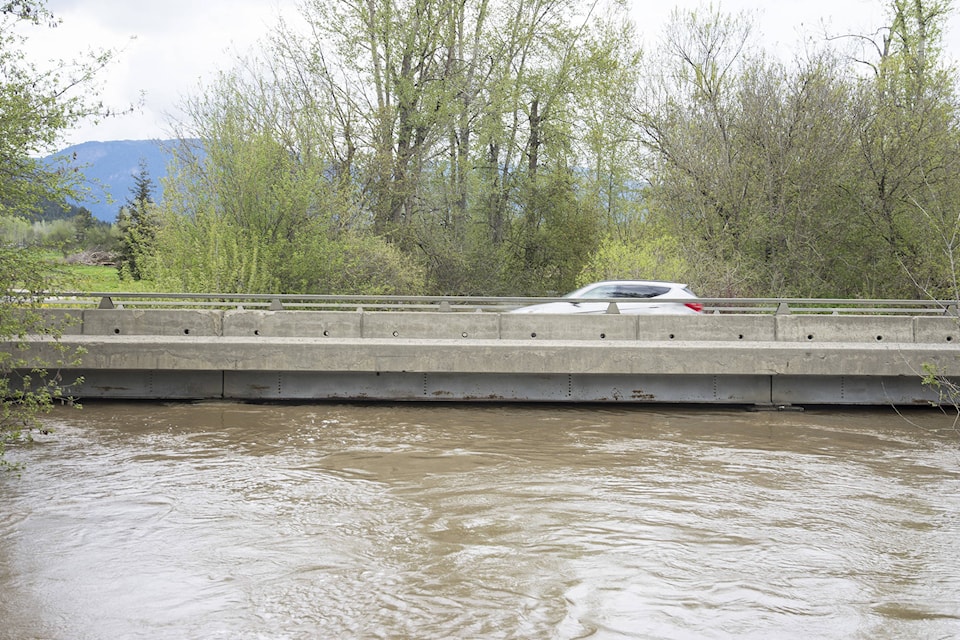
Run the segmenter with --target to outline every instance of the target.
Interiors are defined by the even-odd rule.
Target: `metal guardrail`
[[[343,295],[255,294],[110,292],[65,292],[42,296],[34,300],[47,307],[116,309],[133,308],[323,310],[486,312],[503,312],[529,305],[551,302],[569,302],[570,298],[554,297],[528,297]],[[958,316],[959,301],[951,300],[828,299],[824,298],[698,298],[706,314],[825,314]],[[630,303],[689,303],[690,299],[658,299],[654,300],[630,299]],[[623,298],[592,299],[610,305],[608,313],[619,313],[617,304],[625,302]]]

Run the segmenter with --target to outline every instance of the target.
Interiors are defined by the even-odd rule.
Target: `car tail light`
[[[686,307],[690,308],[694,311],[699,313],[703,311],[703,305],[700,303],[684,303]]]

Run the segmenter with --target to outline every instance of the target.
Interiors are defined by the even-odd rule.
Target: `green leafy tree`
[[[663,46],[665,72],[645,88],[636,116],[652,160],[651,183],[647,193],[651,214],[666,233],[682,242],[689,266],[687,277],[704,293],[716,295],[804,295],[834,297],[866,294],[870,285],[863,280],[862,258],[876,243],[877,233],[857,208],[856,184],[860,184],[858,139],[852,106],[857,89],[848,60],[827,48],[808,52],[788,66],[749,49],[751,24],[745,16],[733,17],[717,13],[677,13]]]
[[[892,0],[888,5],[889,26],[875,45],[871,76],[860,85],[855,109],[861,164],[856,191],[859,213],[869,222],[876,238],[870,260],[875,269],[878,265],[889,278],[879,293],[892,296],[922,295],[956,297],[954,282],[958,233],[957,209],[960,205],[960,119],[955,82],[956,70],[941,61],[942,32],[953,5],[947,0]]]
[[[690,269],[687,256],[679,239],[651,224],[644,224],[641,231],[626,237],[613,235],[604,239],[597,251],[593,253],[577,278],[576,286],[579,287],[595,281],[621,279],[682,281],[688,276]]]
[[[22,46],[29,28],[53,26],[56,22],[41,0],[17,0],[0,6],[0,218],[24,217],[37,210],[43,201],[64,202],[70,196],[78,197],[78,176],[69,165],[73,158],[63,158],[51,165],[37,159],[56,150],[63,132],[84,118],[106,115],[106,110],[95,99],[94,77],[112,58],[111,52],[98,53],[81,63],[58,63],[45,70],[28,60]],[[66,385],[56,374],[55,367],[72,359],[72,354],[64,354],[61,362],[39,363],[26,361],[21,355],[20,338],[29,333],[57,334],[58,328],[43,324],[33,310],[42,300],[44,293],[56,285],[57,274],[40,255],[24,247],[3,245],[0,249],[0,340],[4,347],[0,351],[0,456],[6,446],[29,435],[39,425],[38,418],[59,399],[68,399]]]
[[[287,113],[283,94],[268,82],[270,69],[261,69],[262,76],[253,77],[237,72],[224,74],[214,88],[188,103],[191,130],[182,137],[204,141],[196,148],[182,142],[165,186],[164,220],[157,237],[157,248],[148,266],[149,275],[165,288],[252,293],[288,293],[377,292],[414,293],[422,291],[422,275],[415,264],[383,241],[373,241],[354,223],[353,206],[345,195],[353,190],[330,166],[318,149],[312,113]],[[355,278],[357,255],[370,261],[372,277]],[[397,266],[409,262],[406,272]]]
[[[40,362],[27,358],[23,353],[27,346],[23,339],[27,334],[43,334],[58,337],[64,327],[64,323],[52,323],[39,312],[43,293],[57,284],[60,277],[40,253],[0,245],[0,265],[6,285],[4,300],[0,305],[0,413],[0,467],[7,466],[3,456],[8,445],[31,437],[33,432],[42,428],[40,418],[57,403],[76,404],[69,394],[71,386],[80,380],[64,380],[59,373],[59,368],[74,365],[79,354],[54,341],[51,346],[57,355],[54,361]]]
[[[635,116],[651,155],[650,186],[647,192],[650,214],[670,236],[680,239],[689,257],[689,278],[708,294],[906,297],[943,294],[950,278],[956,237],[960,160],[954,71],[939,60],[941,31],[952,4],[946,0],[891,0],[887,25],[874,49],[852,58],[828,45],[810,50],[787,66],[750,49],[750,21],[716,12],[677,12],[663,45],[662,72],[644,86]]]
[[[629,177],[617,161],[630,157],[630,122],[622,117],[639,68],[639,55],[621,3],[612,3],[604,21],[594,11],[597,4],[572,0],[440,0],[377,0],[373,2],[334,2],[319,0],[303,4],[303,15],[311,30],[307,39],[296,29],[280,27],[272,43],[268,82],[256,82],[245,103],[247,111],[274,116],[270,122],[295,123],[300,153],[307,154],[302,141],[310,139],[309,152],[321,156],[349,200],[352,228],[371,230],[426,266],[431,289],[446,293],[515,292],[518,286],[549,289],[573,278],[580,265],[563,262],[595,249],[597,233],[565,232],[556,224],[561,218],[579,230],[625,214]],[[551,223],[546,222],[554,203],[558,209]],[[535,261],[539,265],[535,274],[524,269]],[[552,246],[533,247],[541,240]]]
[[[58,220],[53,222],[45,224],[43,239],[41,246],[58,251],[65,258],[77,245],[76,228],[69,220]]]
[[[43,155],[55,151],[63,131],[86,118],[109,115],[101,103],[91,99],[95,77],[112,59],[114,53],[107,51],[93,54],[89,60],[78,63],[59,62],[45,69],[28,60],[23,48],[28,27],[47,27],[56,25],[57,19],[47,10],[43,0],[19,0],[5,4],[0,17],[0,155],[0,215],[23,215],[36,211],[42,201],[63,202],[66,194],[77,195],[80,176],[70,165],[72,158],[60,157],[52,164],[39,160]]]

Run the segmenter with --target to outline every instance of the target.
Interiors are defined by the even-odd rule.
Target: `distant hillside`
[[[76,161],[71,163],[82,171],[88,182],[90,194],[86,201],[74,203],[85,207],[98,219],[109,222],[114,222],[120,207],[130,196],[135,177],[139,172],[141,159],[145,161],[149,175],[155,187],[155,197],[159,200],[162,196],[161,180],[166,174],[171,155],[170,148],[177,143],[172,140],[125,140],[123,141],[87,142],[66,148],[61,153],[76,156]]]

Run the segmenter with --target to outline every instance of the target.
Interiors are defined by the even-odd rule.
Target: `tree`
[[[659,219],[663,230],[681,241],[691,259],[689,279],[707,294],[903,297],[944,294],[954,259],[952,244],[958,236],[956,211],[960,184],[960,133],[953,70],[939,62],[940,35],[951,4],[946,0],[890,0],[888,22],[879,42],[857,37],[875,48],[853,58],[827,44],[783,65],[749,49],[749,20],[717,13],[677,13],[664,45],[663,73],[645,86],[635,114],[651,157],[650,216]]]
[[[97,53],[81,63],[59,63],[44,71],[27,59],[22,47],[25,28],[53,26],[57,22],[41,0],[15,0],[0,7],[0,171],[0,217],[24,216],[38,208],[42,201],[61,202],[76,194],[78,175],[69,167],[69,157],[51,165],[37,159],[55,150],[63,132],[84,118],[106,115],[106,111],[96,99],[95,75],[113,58],[112,52]],[[43,324],[33,310],[56,282],[56,273],[37,253],[19,247],[0,246],[0,339],[6,346],[0,353],[0,457],[6,445],[28,436],[39,425],[38,416],[50,409],[55,400],[68,400],[68,385],[49,369],[61,363],[28,363],[18,356],[18,338],[28,333],[57,334],[58,328]],[[69,362],[73,355],[64,353],[62,362]]]
[[[69,165],[70,158],[61,158],[51,165],[38,159],[44,154],[55,151],[63,131],[84,119],[109,115],[103,104],[95,100],[94,77],[115,57],[112,51],[95,52],[87,61],[75,63],[58,63],[44,70],[27,59],[22,46],[25,40],[24,30],[29,27],[56,26],[57,20],[46,8],[43,0],[18,0],[6,3],[0,16],[0,112],[0,204],[0,215],[21,215],[34,211],[42,200],[61,202],[66,200],[65,195],[79,195],[76,191],[80,177]]]
[[[861,266],[877,235],[858,210],[856,199],[859,159],[856,124],[852,108],[856,91],[846,59],[829,49],[814,50],[786,65],[749,50],[750,24],[746,17],[676,13],[665,43],[665,73],[646,87],[634,117],[643,128],[643,139],[651,154],[651,183],[648,193],[651,214],[669,235],[682,241],[690,270],[684,279],[695,283],[701,292],[717,295],[803,295],[835,297],[868,293]]]
[[[75,229],[75,237],[78,245],[82,247],[87,245],[92,236],[95,229],[98,225],[98,221],[88,209],[84,207],[80,207],[72,219],[72,222]]]
[[[576,284],[578,288],[595,281],[625,279],[645,280],[654,279],[682,282],[691,271],[681,242],[674,236],[650,223],[644,225],[634,233],[624,236],[616,235],[605,238],[597,250],[591,256],[578,276]]]
[[[319,151],[318,112],[288,108],[290,104],[269,67],[250,62],[250,67],[223,74],[214,87],[186,104],[191,121],[165,185],[163,222],[157,236],[157,248],[147,267],[151,277],[165,287],[195,290],[259,293],[332,293],[336,291],[418,293],[422,290],[422,274],[411,260],[379,239],[369,238],[354,222],[355,205],[348,198],[353,188],[329,163],[330,156]],[[378,279],[355,276],[360,255],[366,257]],[[185,139],[202,140],[201,146],[191,146]]]
[[[953,4],[947,0],[891,0],[888,5],[889,26],[875,45],[876,60],[870,63],[871,75],[860,84],[855,110],[861,165],[856,191],[860,213],[870,222],[877,239],[871,264],[886,266],[883,272],[891,275],[881,293],[893,296],[922,295],[956,297],[954,282],[959,228],[956,212],[960,204],[960,120],[955,83],[956,70],[940,62],[941,34]]]
[[[145,159],[141,159],[138,172],[134,178],[134,184],[131,188],[131,196],[118,213],[117,224],[120,236],[117,269],[121,280],[129,277],[132,281],[143,279],[143,263],[147,257],[153,253],[159,226],[159,216],[153,197],[154,186],[149,174]]]
[[[270,73],[247,92],[243,107],[272,127],[278,122],[291,126],[299,157],[321,157],[343,198],[349,198],[352,229],[363,227],[395,245],[427,268],[432,289],[446,293],[515,292],[518,287],[548,290],[560,286],[580,265],[557,262],[592,251],[597,234],[565,233],[539,216],[557,205],[573,227],[595,226],[600,212],[618,216],[630,179],[612,160],[630,157],[629,126],[620,115],[639,68],[639,56],[619,2],[610,3],[605,23],[593,13],[598,3],[575,0],[379,0],[351,2],[310,1],[302,5],[310,36],[282,25],[275,34],[266,67]],[[549,227],[552,240],[574,244],[559,250],[538,250],[531,246]],[[535,251],[543,267],[535,273],[524,272]]]

